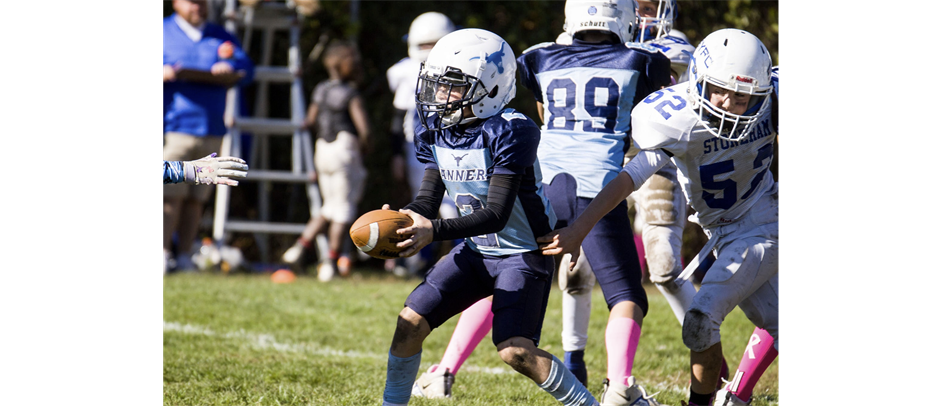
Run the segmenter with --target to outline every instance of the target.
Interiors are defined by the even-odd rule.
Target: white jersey
[[[714,137],[700,122],[686,97],[688,83],[683,83],[652,93],[632,110],[633,141],[641,150],[664,151],[678,168],[678,181],[682,187],[688,203],[697,212],[691,219],[706,228],[732,223],[741,218],[774,183],[770,168],[777,131],[772,119],[771,109],[767,110],[742,141],[733,142]]]
[[[415,101],[415,93],[419,72],[420,62],[411,58],[406,57],[401,60],[392,66],[387,71],[387,81],[391,90],[394,94],[393,105],[396,109],[408,111],[405,117],[404,132],[407,142],[412,143],[414,136],[414,127],[412,124],[416,108]]]

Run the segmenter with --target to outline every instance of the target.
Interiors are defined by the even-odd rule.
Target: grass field
[[[386,361],[398,311],[418,280],[402,280],[372,270],[356,272],[350,278],[321,283],[313,277],[300,277],[292,284],[273,284],[267,275],[176,274],[164,278],[164,405],[380,405],[384,386]],[[680,339],[680,326],[657,290],[650,286],[648,292],[650,304],[632,374],[664,405],[678,405],[686,399],[688,380],[688,352]],[[468,359],[457,376],[452,400],[411,399],[410,405],[559,405],[533,382],[509,369],[499,358],[488,336]],[[598,396],[605,373],[604,329],[608,314],[600,289],[595,289],[586,357],[591,391]],[[722,326],[724,353],[733,371],[738,364],[753,326],[737,308]],[[550,296],[540,347],[562,359],[560,340],[561,294],[555,286]],[[425,342],[421,367],[423,371],[441,358],[458,317],[432,332]],[[778,360],[774,362],[755,388],[753,406],[778,405]]]

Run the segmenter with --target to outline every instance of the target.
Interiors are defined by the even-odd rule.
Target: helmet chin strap
[[[464,124],[470,123],[478,118],[473,115],[466,117],[462,117],[463,108],[461,108],[449,113],[442,116],[442,123],[448,126]]]

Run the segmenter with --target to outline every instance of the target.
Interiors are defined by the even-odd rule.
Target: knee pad
[[[584,253],[580,250],[580,254],[571,272],[568,267],[571,260],[571,254],[564,255],[560,262],[559,268],[558,283],[560,289],[574,295],[592,289],[596,283],[596,279],[591,267],[588,262]]]
[[[655,174],[642,186],[643,192],[638,196],[639,212],[643,214],[646,223],[654,225],[669,225],[677,223],[679,219],[683,218],[680,210],[685,207],[680,199],[680,194],[672,180],[660,174]]]
[[[644,243],[645,255],[651,281],[657,284],[667,284],[674,281],[682,271],[680,260],[681,256],[682,230],[678,231],[671,227],[649,225],[645,227],[642,236]]]
[[[719,330],[718,326],[714,326],[714,324],[708,315],[696,309],[691,309],[686,312],[682,330],[683,343],[691,350],[695,352],[703,352],[720,341]]]

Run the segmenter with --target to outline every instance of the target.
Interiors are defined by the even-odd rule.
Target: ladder
[[[259,2],[254,6],[237,6],[238,0],[227,0],[223,14],[227,31],[236,36],[238,28],[244,28],[243,49],[248,53],[254,29],[262,30],[262,57],[256,62],[254,82],[258,84],[254,116],[240,116],[238,109],[238,88],[232,87],[227,94],[226,121],[232,124],[223,140],[220,154],[245,158],[241,143],[242,133],[249,133],[253,136],[252,151],[247,160],[250,168],[248,175],[242,182],[258,182],[258,207],[259,219],[253,221],[229,218],[228,212],[231,189],[227,186],[217,186],[212,236],[216,244],[222,245],[227,232],[254,232],[262,262],[270,261],[267,234],[301,234],[306,224],[271,222],[270,217],[271,208],[269,196],[270,185],[274,182],[305,183],[312,218],[318,216],[321,201],[317,183],[311,181],[306,173],[314,171],[312,142],[309,132],[302,127],[305,111],[299,52],[300,21],[303,17],[296,12],[292,2]],[[268,92],[270,83],[290,83],[290,119],[270,118],[268,110]],[[272,170],[269,158],[269,139],[273,136],[291,136],[291,170]],[[271,66],[272,54],[276,32],[285,32],[289,35],[289,52],[287,66]],[[327,239],[319,234],[315,241],[320,258],[327,258]]]

